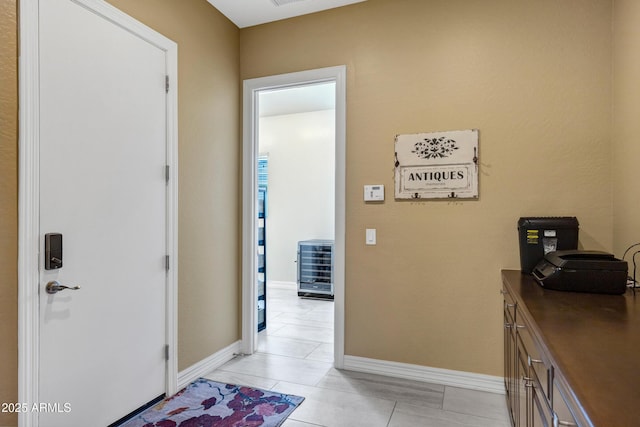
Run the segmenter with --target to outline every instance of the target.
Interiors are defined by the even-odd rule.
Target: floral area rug
[[[172,397],[166,399],[123,423],[118,427],[276,427],[281,425],[286,419],[304,399],[303,397],[283,394],[269,391],[234,385],[220,383],[201,378],[192,383]]]

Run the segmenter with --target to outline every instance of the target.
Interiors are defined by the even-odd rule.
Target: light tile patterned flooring
[[[452,387],[397,379],[376,375],[337,370],[332,367],[333,353],[333,301],[298,298],[294,285],[270,283],[267,292],[267,330],[260,333],[258,351],[255,355],[238,357],[205,376],[213,380],[244,385],[302,396],[306,399],[284,423],[283,427],[470,427],[508,427],[509,423],[504,396]]]

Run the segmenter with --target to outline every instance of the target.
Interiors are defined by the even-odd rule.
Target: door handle
[[[54,294],[60,291],[68,289],[71,290],[76,290],[80,289],[80,286],[69,287],[69,286],[62,285],[57,281],[54,280],[47,283],[45,289],[48,294]]]

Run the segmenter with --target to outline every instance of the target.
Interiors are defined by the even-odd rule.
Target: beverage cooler
[[[312,240],[298,241],[297,272],[297,286],[298,296],[303,297],[312,297],[333,299],[334,295],[334,240]]]

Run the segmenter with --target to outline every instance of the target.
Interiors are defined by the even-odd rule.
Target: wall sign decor
[[[478,190],[478,129],[466,130],[397,135],[395,139],[395,199],[427,199],[460,198],[477,199],[479,195]]]

